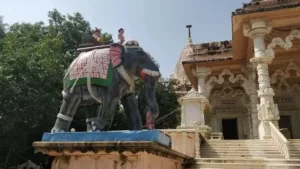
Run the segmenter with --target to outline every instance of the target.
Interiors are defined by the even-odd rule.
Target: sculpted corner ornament
[[[272,104],[268,101],[265,103],[257,104],[258,118],[261,121],[268,121],[279,120],[279,113],[277,104]]]
[[[285,42],[282,38],[278,37],[273,38],[270,44],[267,46],[266,53],[269,56],[273,56],[275,55],[274,48],[277,46],[279,46],[287,50],[291,48],[292,48],[293,44],[292,41],[295,37],[296,38],[300,39],[300,30],[296,29],[292,29],[294,30],[291,30],[290,34],[285,38]]]

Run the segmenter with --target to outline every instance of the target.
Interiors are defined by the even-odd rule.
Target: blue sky
[[[231,12],[238,8],[242,7],[242,3],[248,2],[251,0],[85,0],[0,0],[0,15],[4,16],[4,22],[11,24],[17,22],[32,22],[43,21],[47,22],[47,12],[55,8],[63,14],[70,14],[79,12],[90,22],[92,27],[98,26],[105,32],[113,33],[115,41],[117,38],[117,30],[121,27],[125,29],[125,38],[138,40],[141,46],[151,54],[159,62],[161,71],[164,77],[169,77],[173,72],[182,49],[187,43],[187,28],[185,27],[188,23],[192,25],[192,38],[194,43],[199,43],[232,39],[231,28]]]

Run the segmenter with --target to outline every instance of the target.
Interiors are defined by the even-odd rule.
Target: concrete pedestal
[[[45,133],[43,137],[43,141],[33,143],[36,152],[40,152],[55,157],[55,158],[52,164],[52,169],[133,169],[141,169],[145,168],[150,169],[183,169],[185,165],[188,165],[192,163],[192,158],[188,156],[171,149],[171,140],[168,136],[157,130],[152,131],[126,132],[110,132],[88,133],[57,133],[53,134]],[[128,137],[123,137],[125,135]]]

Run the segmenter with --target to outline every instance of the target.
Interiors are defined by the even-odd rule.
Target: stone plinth
[[[211,128],[208,126],[197,126],[197,131],[195,127],[193,128],[195,129],[164,129],[161,131],[167,134],[171,137],[172,147],[173,150],[180,152],[184,154],[192,157],[196,157],[198,151],[200,154],[200,150],[197,149],[197,146],[199,149],[202,142],[206,142],[206,140],[210,139],[211,133]]]
[[[194,128],[194,124],[196,123],[201,125],[205,125],[204,110],[205,108],[209,103],[207,98],[196,91],[195,91],[193,87],[185,96],[179,99],[178,100],[178,101],[181,105],[181,125],[176,128],[181,129],[185,129]]]
[[[52,163],[52,169],[133,169],[141,169],[145,168],[150,169],[175,169],[173,168],[182,169],[185,165],[189,165],[192,161],[193,158],[171,149],[171,142],[169,136],[168,136],[157,130],[147,131],[132,132],[128,131],[120,132],[110,132],[88,133],[57,133],[53,134],[45,133],[41,142],[34,142],[33,145],[36,152],[39,152],[56,157]]]

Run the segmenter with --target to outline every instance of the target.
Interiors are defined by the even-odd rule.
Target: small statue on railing
[[[124,34],[124,30],[125,29],[121,28],[118,30],[119,34],[118,35],[119,43],[122,44],[125,42]]]

